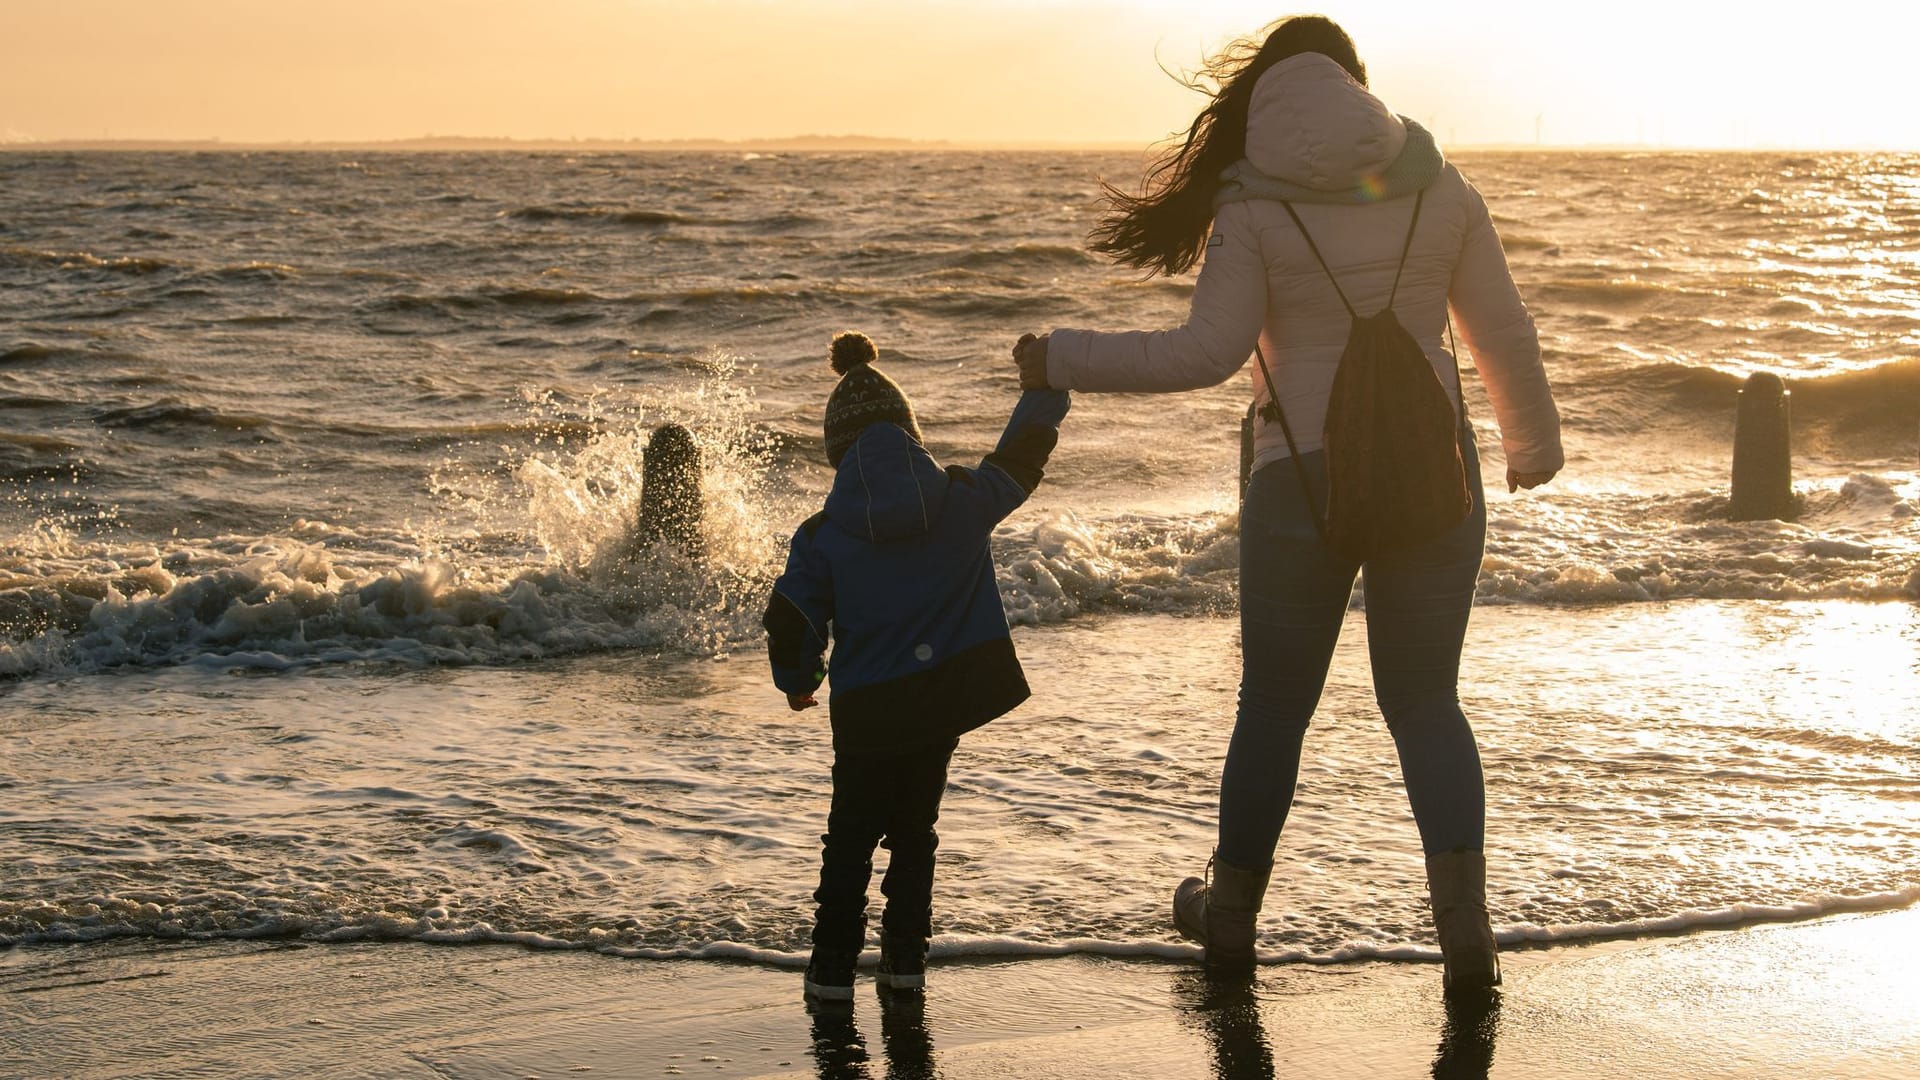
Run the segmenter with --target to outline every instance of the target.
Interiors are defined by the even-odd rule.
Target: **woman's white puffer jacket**
[[[1268,397],[1257,368],[1249,364],[1257,340],[1272,370],[1286,416],[1302,452],[1320,448],[1330,387],[1353,320],[1281,203],[1253,198],[1220,207],[1185,325],[1169,330],[1118,332],[1055,329],[1048,342],[1047,375],[1052,387],[1088,391],[1169,392],[1219,384],[1244,367],[1251,370],[1255,400]],[[1513,281],[1483,198],[1450,163],[1424,192],[1419,219],[1393,305],[1400,322],[1419,341],[1451,398],[1457,387],[1453,360],[1445,348],[1447,306],[1491,400],[1510,469],[1544,473],[1564,466],[1558,417],[1542,364],[1537,332]],[[1330,58],[1304,53],[1280,62],[1258,78],[1250,104],[1246,157],[1260,173],[1330,193],[1366,184],[1395,160],[1407,138],[1404,123]],[[1369,316],[1386,306],[1416,200],[1407,195],[1373,204],[1293,203],[1355,310]],[[1279,424],[1258,425],[1255,467],[1289,455]]]

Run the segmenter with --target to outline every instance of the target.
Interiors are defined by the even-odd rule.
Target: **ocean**
[[[767,678],[758,617],[793,525],[815,509],[830,479],[818,442],[831,334],[864,330],[913,399],[935,457],[971,464],[989,449],[1017,395],[1007,350],[1023,331],[1171,326],[1185,315],[1192,278],[1143,280],[1085,253],[1103,179],[1134,182],[1133,154],[10,153],[0,154],[0,945],[142,939],[507,942],[635,956],[801,961],[828,798],[825,718],[790,714]],[[1465,395],[1489,476],[1490,532],[1461,689],[1487,765],[1493,919],[1503,943],[1581,940],[1913,905],[1920,887],[1920,154],[1465,153],[1541,331],[1568,444],[1568,468],[1547,488],[1509,496],[1492,415],[1471,374]],[[1236,468],[1248,375],[1179,396],[1078,395],[1044,486],[995,536],[996,567],[1035,698],[962,742],[942,816],[935,956],[1087,953],[1192,958],[1166,917],[1173,884],[1205,865],[1236,686]],[[1433,961],[1419,851],[1389,739],[1373,705],[1357,601],[1315,726],[1261,929],[1267,962]],[[1792,523],[1726,521],[1735,395],[1761,369],[1789,381],[1800,514]],[[688,424],[703,448],[709,552],[699,561],[632,541],[642,447],[663,421]]]

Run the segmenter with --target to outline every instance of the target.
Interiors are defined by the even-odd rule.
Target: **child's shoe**
[[[926,960],[929,942],[923,937],[900,937],[884,935],[881,942],[881,960],[875,977],[878,984],[897,990],[919,990],[924,988],[926,980]]]
[[[815,947],[804,976],[803,987],[805,996],[824,1001],[852,1001],[858,952],[828,947]]]

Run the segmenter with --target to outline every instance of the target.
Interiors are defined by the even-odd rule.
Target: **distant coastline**
[[[479,151],[590,152],[708,151],[725,152],[823,152],[1031,150],[1058,149],[1101,151],[1137,149],[1136,145],[1117,143],[1062,144],[1038,142],[979,143],[850,135],[806,135],[776,138],[733,139],[519,139],[502,137],[430,135],[396,140],[289,141],[249,142],[214,139],[74,139],[0,142],[0,151],[86,151],[91,150],[199,152],[468,152]]]
[[[429,135],[395,140],[276,141],[253,142],[218,139],[80,139],[0,141],[0,152],[324,152],[337,153],[514,152],[547,153],[726,152],[749,153],[1054,151],[1058,152],[1148,152],[1162,143],[926,140],[860,135],[805,135],[775,138],[729,139],[519,139],[503,137]],[[1885,148],[1848,150],[1774,146],[1735,148],[1625,143],[1563,144],[1517,143],[1465,144],[1450,145],[1449,152],[1686,153],[1900,153]]]

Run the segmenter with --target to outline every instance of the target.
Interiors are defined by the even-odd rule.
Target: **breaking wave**
[[[0,571],[0,676],[167,663],[272,668],[359,661],[423,664],[507,663],[610,649],[664,649],[704,656],[759,647],[759,617],[794,511],[765,494],[780,442],[743,426],[736,434],[752,448],[715,440],[707,472],[708,553],[634,552],[631,531],[647,427],[615,425],[585,436],[579,450],[523,459],[483,494],[463,489],[474,477],[441,477],[446,513],[471,519],[455,531],[362,530],[305,520],[283,534],[153,544],[81,539],[56,528],[41,529]],[[1605,516],[1588,540],[1570,545],[1550,529],[1496,516],[1478,589],[1478,603],[1610,605],[1682,599],[1920,600],[1920,565],[1913,544],[1864,541],[1853,524],[1910,524],[1917,505],[1910,485],[1863,473],[1830,490],[1808,492],[1801,522],[1726,522],[1723,494],[1618,498],[1591,513]],[[1002,526],[994,541],[1000,590],[1010,623],[1036,627],[1104,613],[1222,615],[1236,612],[1240,537],[1236,515],[1125,515],[1091,522],[1069,513]]]

